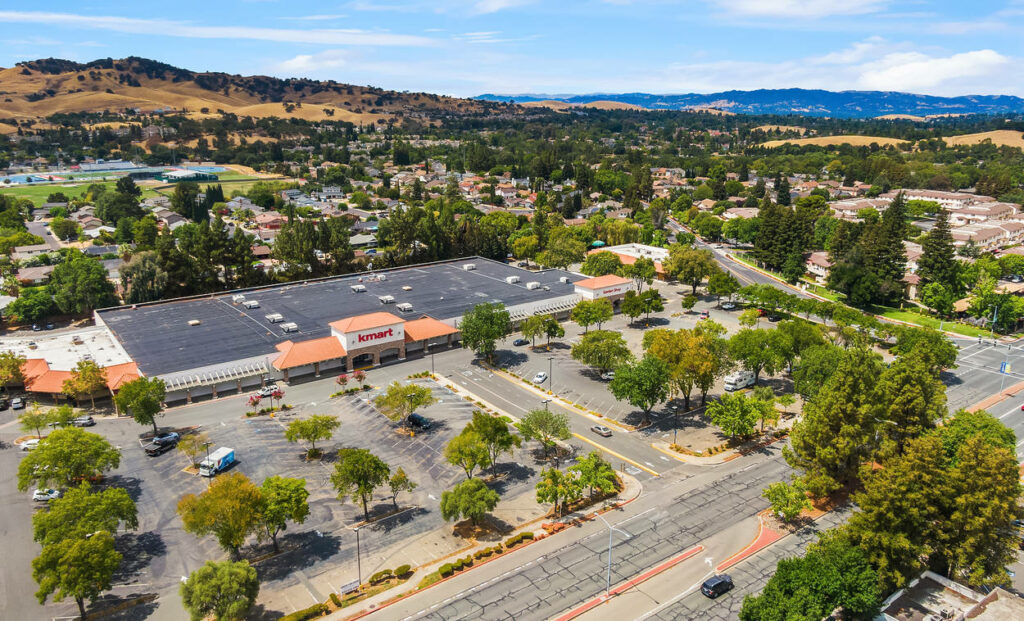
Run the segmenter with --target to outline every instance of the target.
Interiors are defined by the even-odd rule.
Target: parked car
[[[425,417],[417,413],[413,413],[408,416],[407,420],[410,427],[426,430],[431,428],[431,422]]]
[[[728,300],[721,304],[721,308],[724,310],[733,310],[738,307],[734,301]]]
[[[530,341],[524,338],[518,338],[513,341],[513,345],[516,346],[523,346],[528,345]]]
[[[710,314],[709,310],[705,310],[707,309],[701,311],[699,315],[699,319],[702,320],[708,319],[710,318]]]
[[[169,432],[155,437],[151,440],[153,444],[162,445],[174,445],[179,441],[180,435],[175,432]]]
[[[731,577],[726,574],[722,574],[711,577],[702,584],[700,589],[703,594],[709,598],[714,599],[732,589],[734,585]]]
[[[548,379],[548,374],[542,371],[536,374],[531,381],[535,384],[541,384]]]
[[[45,329],[47,330],[51,330],[55,329],[55,325],[52,323],[48,322],[47,324],[46,322]]]
[[[8,399],[4,398],[0,398],[0,411],[2,411],[6,410],[10,407],[10,403]]]
[[[21,443],[21,451],[29,451],[33,450],[39,446],[40,439],[36,438],[32,438]]]
[[[76,427],[86,427],[93,426],[96,424],[92,416],[87,415],[77,417],[72,420],[72,425]]]
[[[38,324],[34,324],[36,323],[32,324],[32,331],[42,331],[42,327]]]
[[[608,427],[600,425],[595,425],[590,428],[594,433],[603,437],[609,437],[612,435],[612,431]]]
[[[43,502],[47,502],[61,498],[61,493],[59,490],[49,489],[36,489],[33,493],[32,498],[34,501]]]
[[[741,370],[727,375],[724,379],[724,389],[727,391],[734,391],[754,385],[755,381],[754,373],[749,371]]]
[[[601,373],[600,378],[605,381],[609,381],[613,380],[615,376],[615,372],[613,371],[606,371],[608,372]]]
[[[149,456],[158,456],[174,448],[175,444],[173,443],[158,444],[154,442],[152,442],[143,446],[145,453]]]
[[[25,407],[25,402],[23,398],[19,397],[16,397],[11,400],[11,409],[15,410],[24,409]]]
[[[257,391],[257,395],[264,398],[269,397],[275,392],[279,390],[278,386],[274,384],[270,384],[261,388]]]

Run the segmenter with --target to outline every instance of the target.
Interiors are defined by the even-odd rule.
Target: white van
[[[724,389],[727,391],[733,391],[745,388],[749,386],[753,386],[755,382],[755,375],[752,371],[741,370],[727,375],[724,379]]]

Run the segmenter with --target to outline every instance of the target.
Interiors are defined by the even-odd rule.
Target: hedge
[[[329,610],[327,604],[319,603],[308,608],[291,613],[280,618],[279,621],[304,621],[325,615]]]
[[[446,563],[439,567],[438,574],[443,577],[448,577],[452,575],[455,570],[453,564],[449,563]]]
[[[336,593],[332,592],[330,594],[330,599],[334,606],[339,608],[342,606],[342,602],[339,596]]]
[[[407,575],[407,574],[411,573],[411,565],[406,564],[398,567],[394,570],[394,574],[396,577],[403,576]]]
[[[533,533],[529,531],[526,531],[513,536],[506,540],[504,544],[506,548],[511,548],[525,540],[531,540],[534,538]]]
[[[376,584],[383,581],[393,577],[392,569],[384,569],[372,575],[368,581],[372,584]]]

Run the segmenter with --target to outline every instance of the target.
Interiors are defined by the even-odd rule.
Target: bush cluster
[[[507,549],[510,549],[515,546],[524,541],[528,540],[532,540],[534,537],[533,532],[526,531],[513,536],[506,540],[504,544]]]
[[[370,584],[377,584],[393,577],[394,575],[391,569],[384,569],[378,572],[377,572],[371,576],[369,580]]]
[[[329,612],[328,606],[322,602],[305,609],[296,611],[285,616],[281,617],[279,621],[304,621],[323,616]]]
[[[394,570],[394,576],[399,577],[405,576],[411,573],[411,567],[409,564],[405,564],[398,567]]]

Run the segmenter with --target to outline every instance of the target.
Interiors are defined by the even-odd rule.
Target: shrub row
[[[504,544],[507,549],[510,549],[516,545],[524,541],[528,540],[532,540],[534,537],[533,532],[526,531],[513,536],[506,540]]]
[[[339,596],[336,593],[332,592],[330,594],[330,599],[334,606],[341,609],[342,602]]]
[[[371,576],[369,580],[370,584],[376,584],[384,581],[393,577],[394,575],[391,569],[384,569],[377,572]]]
[[[411,570],[411,566],[409,564],[405,564],[398,567],[394,570],[394,575],[397,577],[401,577],[409,574]]]
[[[329,610],[327,605],[322,603],[318,603],[306,609],[300,610],[281,617],[279,621],[306,621],[306,620],[324,616]]]
[[[490,547],[479,550],[473,554],[476,561],[496,554],[500,554],[504,551],[503,547],[500,543],[494,547]]]
[[[424,371],[407,376],[407,379],[426,378],[434,377],[430,371]]]
[[[447,577],[452,575],[456,572],[467,569],[473,565],[474,559],[470,555],[462,559],[459,559],[451,563],[445,563],[439,568],[438,573],[443,577]]]

